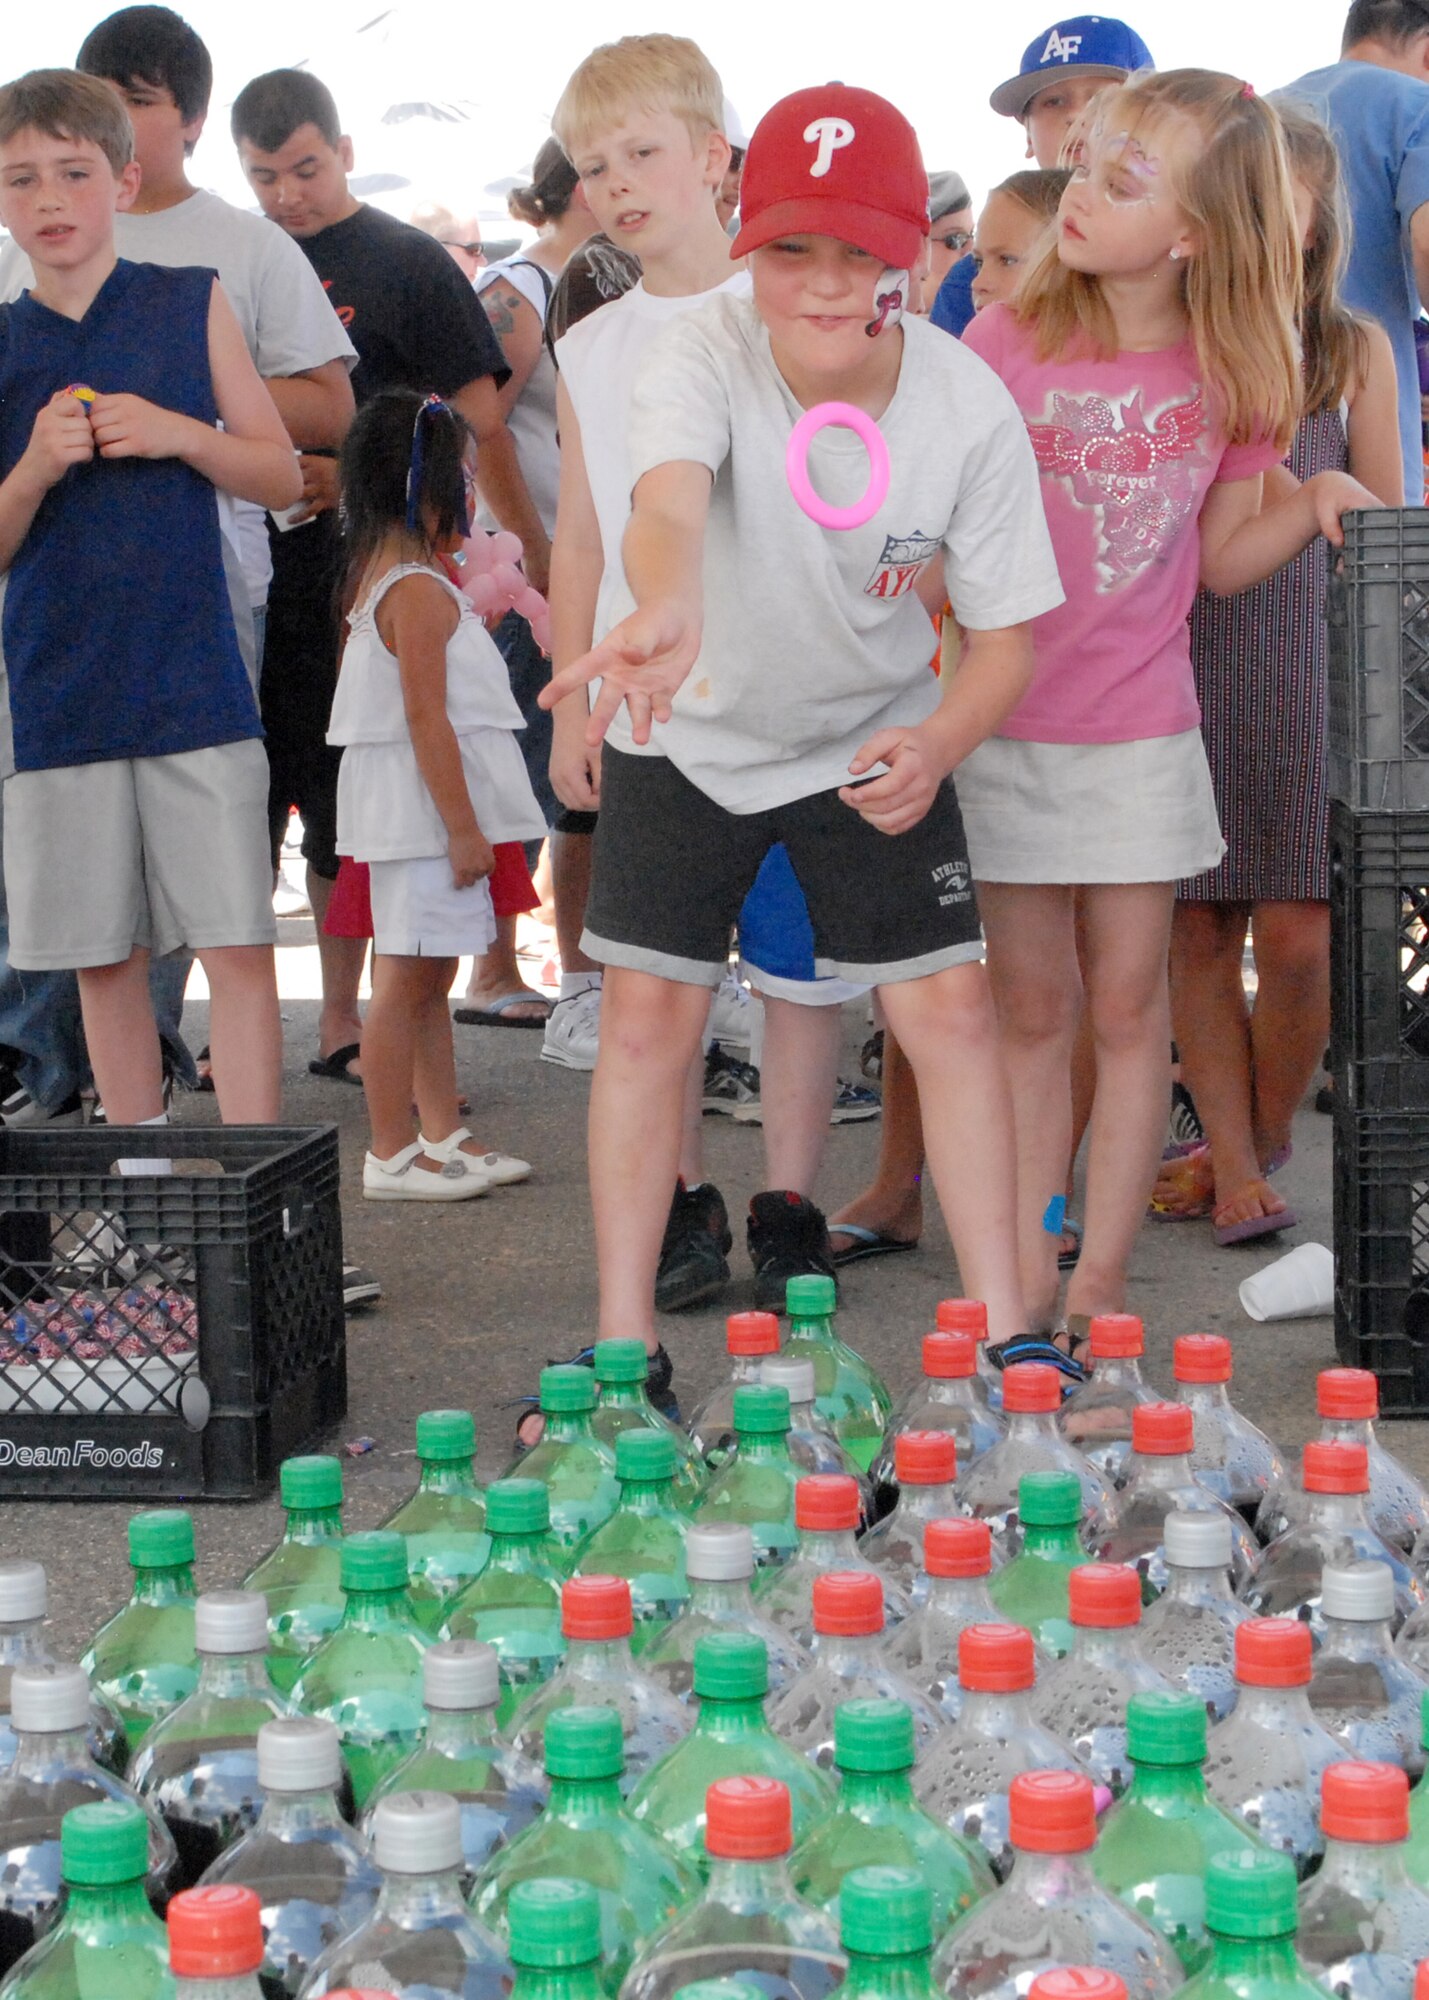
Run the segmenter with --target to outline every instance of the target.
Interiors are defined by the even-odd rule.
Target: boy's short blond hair
[[[721,81],[711,62],[691,39],[661,33],[627,37],[595,48],[571,75],[552,116],[552,128],[569,158],[597,133],[618,126],[632,110],[671,112],[683,121],[697,145],[712,132],[723,133],[724,101]]]
[[[134,133],[129,113],[116,91],[105,81],[71,69],[33,70],[0,88],[0,145],[7,144],[25,130],[34,130],[51,139],[89,142],[101,149],[117,177],[134,158]]]

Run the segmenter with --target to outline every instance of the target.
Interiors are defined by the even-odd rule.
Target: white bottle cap
[[[1163,1528],[1163,1543],[1166,1560],[1169,1565],[1191,1568],[1219,1569],[1228,1567],[1232,1560],[1232,1524],[1226,1516],[1212,1513],[1173,1511],[1166,1517]]]
[[[273,1720],[261,1725],[257,1737],[259,1783],[263,1790],[282,1793],[300,1793],[335,1787],[342,1778],[341,1745],[335,1725],[325,1718],[298,1716]]]
[[[47,1610],[47,1589],[46,1574],[41,1563],[27,1560],[0,1561],[0,1623],[17,1623],[45,1617]]]
[[[199,1594],[195,1607],[195,1647],[199,1654],[235,1655],[266,1652],[268,1642],[268,1606],[263,1593],[241,1590],[222,1590]]]
[[[1389,1566],[1381,1560],[1365,1559],[1342,1566],[1325,1568],[1322,1579],[1322,1612],[1325,1617],[1365,1622],[1387,1620],[1393,1617],[1395,1605],[1394,1580]]]
[[[428,1709],[463,1711],[495,1707],[500,1699],[499,1664],[496,1650],[487,1643],[468,1639],[441,1642],[429,1648],[423,1658],[423,1700]]]
[[[762,1385],[787,1388],[791,1405],[814,1402],[815,1398],[814,1362],[797,1356],[777,1355],[764,1360],[760,1365],[759,1378]]]
[[[463,1857],[459,1806],[452,1796],[433,1792],[413,1791],[396,1794],[379,1800],[372,1817],[372,1835],[376,1863],[383,1872],[414,1875],[430,1874],[462,1867]]]
[[[16,1668],[11,1676],[10,1709],[12,1726],[16,1732],[56,1732],[88,1727],[90,1708],[90,1687],[87,1675],[78,1665],[56,1663]]]
[[[747,1525],[733,1523],[694,1525],[687,1531],[685,1556],[687,1577],[691,1580],[730,1581],[744,1580],[752,1577],[754,1569],[754,1550],[752,1532]]]

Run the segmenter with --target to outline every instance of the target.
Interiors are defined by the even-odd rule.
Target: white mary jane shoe
[[[439,1143],[423,1137],[420,1142],[430,1156],[448,1162],[461,1162],[468,1174],[481,1178],[490,1187],[508,1185],[527,1180],[533,1171],[529,1162],[496,1151],[477,1156],[462,1152],[461,1146],[472,1137],[468,1128],[461,1126]]]
[[[387,1160],[380,1159],[369,1150],[365,1156],[363,1172],[363,1194],[366,1199],[450,1202],[473,1199],[486,1193],[491,1183],[444,1160],[436,1173],[415,1167],[414,1163],[423,1151],[431,1152],[419,1138]]]

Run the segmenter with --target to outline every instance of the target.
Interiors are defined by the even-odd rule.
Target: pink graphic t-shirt
[[[1124,352],[1105,362],[1083,356],[1069,363],[1037,359],[1034,332],[998,304],[977,315],[962,338],[1003,380],[1020,408],[1035,450],[1045,510],[1066,602],[1034,620],[1035,667],[1029,693],[998,731],[1002,736],[1042,742],[1107,743],[1177,734],[1196,727],[1200,719],[1192,672],[1187,621],[1199,579],[1199,511],[1212,484],[1255,477],[1276,464],[1281,456],[1271,444],[1228,446],[1206,405],[1192,343],[1154,352]]]

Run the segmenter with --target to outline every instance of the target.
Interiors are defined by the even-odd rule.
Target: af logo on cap
[[[835,152],[850,145],[856,136],[855,126],[847,119],[836,116],[825,116],[814,120],[806,127],[803,136],[805,142],[817,146],[817,153],[809,169],[810,177],[822,179],[830,170]]]
[[[1062,34],[1055,26],[1051,31],[1040,60],[1042,64],[1049,64],[1054,61],[1069,63],[1080,53],[1083,37],[1079,34]]]

